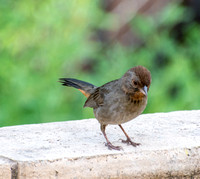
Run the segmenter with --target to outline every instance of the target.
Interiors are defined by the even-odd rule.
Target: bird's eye
[[[133,81],[133,84],[137,86],[138,85],[137,81]]]

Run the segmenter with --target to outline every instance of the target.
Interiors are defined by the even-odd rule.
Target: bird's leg
[[[135,147],[141,144],[139,143],[137,143],[133,142],[125,131],[121,125],[120,123],[119,126],[127,138],[127,140],[122,140],[123,143],[128,143],[126,144],[131,145]]]
[[[105,132],[106,125],[101,124],[101,130],[107,142],[106,145],[108,148],[108,149],[112,150],[112,149],[116,150],[120,150],[123,148],[119,146],[113,146],[110,141],[109,141]]]

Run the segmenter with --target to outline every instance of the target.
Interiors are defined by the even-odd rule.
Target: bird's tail
[[[61,82],[63,86],[67,86],[76,88],[80,91],[87,97],[89,97],[92,92],[93,92],[96,87],[96,86],[93,85],[89,83],[79,80],[71,78],[61,78],[60,77],[59,82]]]

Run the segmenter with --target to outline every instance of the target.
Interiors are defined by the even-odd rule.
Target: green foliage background
[[[183,7],[178,4],[171,4],[164,9],[155,18],[139,15],[134,18],[131,23],[132,30],[138,35],[143,42],[143,46],[127,47],[123,46],[116,42],[106,47],[100,43],[91,39],[95,29],[104,29],[111,30],[115,28],[116,23],[111,14],[107,14],[101,10],[98,1],[84,0],[77,0],[71,1],[61,0],[25,1],[1,0],[0,13],[0,126],[59,121],[73,120],[93,117],[92,109],[88,108],[82,109],[85,98],[80,92],[74,89],[63,87],[57,82],[59,77],[72,77],[87,81],[96,85],[101,85],[111,80],[119,78],[130,68],[137,65],[144,65],[152,72],[152,84],[149,93],[149,101],[145,113],[164,112],[178,110],[200,109],[200,26],[197,22],[193,21],[193,13],[188,9]],[[172,31],[175,25],[180,22],[186,23],[183,34],[183,42],[181,43],[174,38]],[[88,63],[93,63],[92,70],[88,71],[81,68]],[[179,30],[174,35],[179,35]]]

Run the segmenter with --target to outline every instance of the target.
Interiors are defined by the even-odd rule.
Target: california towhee
[[[85,101],[84,107],[89,107],[93,108],[95,117],[96,117],[100,124],[101,130],[107,142],[106,145],[109,149],[121,150],[121,146],[113,146],[106,136],[105,129],[108,124],[117,124],[121,129],[125,135],[127,139],[121,141],[134,146],[140,145],[132,141],[123,128],[121,124],[129,121],[135,118],[142,113],[145,108],[147,104],[147,93],[149,89],[151,82],[151,75],[149,70],[142,66],[137,66],[128,70],[120,79],[114,80],[103,85],[99,87],[97,87],[89,83],[75,79],[71,78],[61,78],[59,79],[62,85],[76,88],[84,94],[87,98],[86,103]]]

